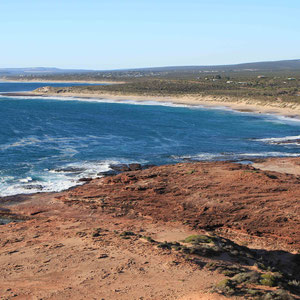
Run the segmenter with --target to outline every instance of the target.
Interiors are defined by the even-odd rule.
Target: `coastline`
[[[4,220],[10,218],[13,222],[0,226],[0,239],[4,241],[0,254],[0,262],[3,266],[0,293],[9,299],[10,294],[25,298],[29,295],[52,299],[77,299],[83,294],[89,298],[122,299],[126,300],[146,298],[151,299],[189,299],[218,300],[229,299],[219,293],[220,284],[238,276],[244,276],[254,272],[258,278],[264,276],[266,268],[276,275],[272,261],[277,262],[275,266],[283,274],[283,278],[289,278],[287,274],[293,274],[291,278],[299,282],[296,262],[300,243],[299,232],[299,158],[258,159],[255,165],[246,165],[229,162],[194,162],[157,166],[143,170],[124,172],[116,175],[93,179],[60,192],[42,192],[26,195],[19,195],[2,198],[0,209]],[[5,96],[50,97],[74,97],[88,100],[97,99],[152,101],[188,105],[201,105],[207,107],[225,107],[246,112],[276,113],[267,106],[260,107],[242,102],[225,102],[226,99],[190,96],[180,97],[164,97],[108,94],[58,93],[38,93],[34,91],[25,93],[10,93]],[[253,289],[249,282],[246,289],[236,287],[237,294],[248,297]],[[282,108],[275,114],[291,116],[290,111],[297,115],[292,108]],[[256,292],[265,295],[270,292],[269,287],[260,285]],[[186,242],[191,237],[200,237],[198,244]],[[166,295],[166,284],[172,291],[172,295]],[[292,288],[283,292],[288,295],[293,293]],[[280,285],[288,286],[284,280]],[[274,287],[271,293],[278,292]]]
[[[55,80],[31,79],[16,79],[16,80],[0,78],[0,82],[4,82],[19,83],[19,82],[24,83],[67,83],[79,83],[98,84],[122,84],[126,82],[118,81],[105,81],[82,80]]]
[[[149,105],[154,105],[155,102],[159,103],[163,103],[162,105],[174,104],[185,105],[201,105],[205,107],[211,108],[218,107],[218,109],[226,111],[224,107],[228,107],[231,109],[248,113],[260,113],[264,114],[271,113],[275,114],[274,111],[267,110],[269,108],[264,106],[265,111],[260,110],[256,107],[252,108],[253,104],[250,104],[252,109],[249,108],[249,104],[244,104],[243,100],[239,103],[230,102],[231,106],[227,104],[226,99],[218,98],[218,101],[214,100],[210,100],[212,97],[200,97],[201,101],[198,96],[192,96],[188,95],[184,97],[158,97],[147,95],[149,96],[129,95],[119,95],[115,93],[89,93],[91,94],[83,93],[67,93],[63,91],[64,89],[61,90],[64,92],[37,92],[37,90],[29,92],[12,93],[2,94],[8,96],[25,97],[22,99],[26,99],[26,97],[36,97],[41,98],[43,97],[51,99],[51,97],[57,97],[57,99],[64,100],[64,98],[73,97],[69,100],[76,100],[76,98],[81,98],[84,102],[84,99],[97,102],[97,99],[104,101],[108,101],[105,99],[110,99],[121,102],[125,101],[130,104],[135,102],[128,102],[131,100],[142,103],[146,101],[152,101],[144,104]],[[282,115],[295,118],[295,113],[292,115],[288,114],[286,110],[282,109],[280,113],[277,113],[277,115]],[[293,154],[292,156],[290,153],[290,157],[296,156]],[[39,89],[48,89],[46,87]],[[290,168],[294,169],[294,165]],[[46,191],[40,191],[43,192],[48,192]]]
[[[84,185],[59,193],[42,193],[10,198],[0,206],[5,215],[18,216],[20,221],[0,226],[0,237],[3,241],[0,253],[0,262],[2,266],[0,292],[8,299],[13,295],[26,299],[31,295],[52,299],[79,299],[82,293],[89,298],[106,299],[155,299],[199,299],[208,300],[229,299],[218,292],[222,282],[255,272],[258,279],[266,273],[276,276],[277,269],[283,274],[280,286],[287,287],[284,293],[294,295],[298,293],[285,282],[291,278],[297,282],[300,278],[297,266],[299,245],[299,193],[297,177],[268,171],[258,171],[250,166],[233,164],[229,162],[197,162],[153,167],[145,170],[134,171],[92,180]],[[243,299],[252,295],[253,283],[245,282],[247,289],[236,286],[236,291]],[[258,282],[259,288],[256,292],[263,296],[269,293],[280,292],[279,287],[271,288]],[[166,295],[166,284],[173,293]]]
[[[29,92],[11,93],[2,93],[6,96],[37,96],[48,97],[52,96],[67,97],[75,97],[83,99],[88,99],[92,98],[97,99],[106,99],[119,101],[128,100],[132,100],[140,102],[151,101],[158,102],[162,102],[174,104],[195,106],[199,105],[207,108],[222,107],[231,109],[235,111],[264,114],[271,114],[300,119],[300,104],[278,100],[273,102],[252,98],[238,98],[227,96],[220,96],[193,94],[165,96],[130,94],[122,94],[115,92],[92,92],[88,91],[76,92],[65,90],[54,91],[46,86]],[[21,79],[13,80],[0,78],[0,82],[27,82],[56,83],[70,83],[105,84],[122,84],[127,83],[122,81],[107,81],[79,80],[75,81],[63,80],[48,80],[38,79],[26,80]]]
[[[236,111],[263,114],[271,114],[300,119],[300,106],[295,103],[279,102],[269,103],[271,102],[264,102],[254,99],[237,99],[228,97],[216,96],[189,95],[183,96],[161,96],[143,95],[143,96],[134,94],[122,95],[115,93],[83,93],[61,92],[57,93],[33,91],[28,93],[22,93],[23,96],[30,96],[34,95],[47,97],[51,96],[68,97],[76,97],[84,99],[86,98],[105,99],[109,99],[118,101],[127,100],[132,100],[140,102],[150,101],[159,102],[164,102],[174,104],[195,106],[200,105],[208,108],[221,107],[229,108]]]

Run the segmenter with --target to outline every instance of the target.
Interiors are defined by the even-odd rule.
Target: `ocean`
[[[123,102],[101,99],[83,100],[79,98],[19,97],[0,96],[0,196],[47,191],[60,191],[78,184],[78,179],[84,177],[97,177],[100,172],[109,170],[111,164],[128,163],[154,164],[159,165],[194,160],[250,160],[255,158],[268,157],[300,156],[300,145],[292,142],[284,143],[284,141],[300,138],[300,121],[296,119],[265,114],[260,114],[236,112],[222,107],[210,108],[151,102],[138,103],[129,99]],[[29,91],[45,85],[60,86],[68,86],[68,83],[17,83],[1,82],[0,92],[10,92]]]

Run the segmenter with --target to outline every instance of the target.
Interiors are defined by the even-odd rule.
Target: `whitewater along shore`
[[[226,96],[209,96],[192,94],[165,96],[142,95],[134,94],[124,94],[113,92],[108,93],[108,92],[96,90],[97,91],[86,90],[82,87],[78,88],[74,87],[58,88],[52,87],[42,87],[31,92],[28,94],[33,94],[41,96],[61,96],[70,97],[91,98],[110,99],[118,101],[131,100],[144,102],[149,101],[164,102],[185,105],[200,105],[206,107],[224,107],[243,112],[251,112],[260,113],[275,114],[290,117],[295,117],[300,118],[300,104],[293,102],[287,102],[279,100],[275,101],[264,101],[253,98],[238,98]],[[27,93],[21,93],[25,95]]]
[[[300,173],[289,174],[289,169],[281,166],[300,166],[300,158],[267,159],[256,163],[265,163],[264,170],[251,166],[227,162],[194,162],[152,167],[146,170],[130,171],[89,181],[85,184],[60,193],[41,193],[1,198],[1,215],[3,219],[19,219],[13,222],[0,226],[0,280],[0,293],[3,299],[83,299],[83,294],[86,299],[238,299],[261,297],[272,299],[299,299],[300,203]],[[274,171],[276,164],[280,169]]]
[[[183,95],[163,96],[142,95],[134,94],[122,94],[111,92],[110,93],[98,91],[97,92],[85,91],[84,89],[74,92],[72,91],[73,87],[62,88],[50,87],[46,86],[29,92],[20,92],[0,93],[1,96],[12,97],[55,97],[78,98],[82,100],[98,99],[102,100],[104,99],[122,102],[128,101],[147,102],[147,101],[171,104],[194,106],[201,106],[209,108],[226,108],[241,112],[268,114],[272,114],[291,118],[300,119],[300,105],[294,102],[276,101],[264,101],[252,98],[238,98],[226,96],[209,96],[190,94]]]

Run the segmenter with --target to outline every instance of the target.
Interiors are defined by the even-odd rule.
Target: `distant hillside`
[[[268,71],[291,70],[300,70],[300,58],[295,60],[270,61],[264,62],[259,62],[247,63],[228,65],[224,65],[202,66],[180,66],[160,67],[152,68],[134,69],[130,70],[143,71],[161,72],[168,71],[226,71]]]
[[[15,76],[22,75],[26,76],[27,75],[34,75],[53,74],[80,73],[91,72],[91,70],[81,70],[52,68],[42,67],[36,67],[34,68],[0,68],[0,75]]]
[[[113,70],[95,70],[73,69],[46,68],[42,67],[36,68],[0,68],[0,75],[5,76],[47,75],[56,74],[71,74],[90,73],[99,72],[103,73],[138,72],[177,72],[214,71],[224,72],[255,71],[284,71],[282,70],[291,71],[300,71],[300,59],[296,59],[294,60],[271,61],[263,62],[258,62],[227,65],[199,66],[174,66],[162,67],[140,68],[125,69]]]

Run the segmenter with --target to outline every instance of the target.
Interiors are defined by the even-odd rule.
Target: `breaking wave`
[[[188,155],[176,156],[175,155],[171,156],[173,159],[180,160],[192,160],[199,161],[220,160],[244,160],[256,158],[269,157],[300,157],[300,153],[295,153],[275,152],[260,152],[256,153],[218,153],[214,154],[210,153],[201,153],[192,155]]]
[[[116,161],[102,161],[100,162],[89,162],[68,164],[57,168],[48,170],[46,169],[41,172],[30,174],[32,176],[27,176],[24,178],[17,178],[5,176],[1,176],[0,187],[0,195],[1,197],[19,194],[29,194],[39,192],[57,192],[68,189],[74,186],[84,184],[78,180],[81,178],[91,178],[102,177],[101,173],[111,170],[109,165],[119,163]]]
[[[256,139],[256,141],[258,141],[270,144],[285,145],[299,145],[300,147],[300,135],[296,135],[298,136],[288,136],[282,137],[270,138]]]

